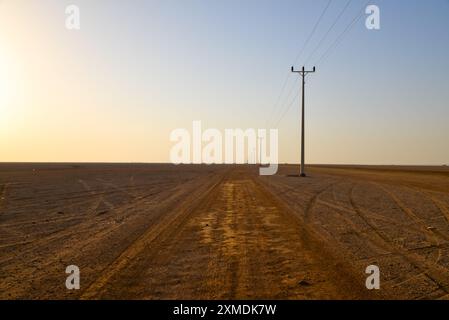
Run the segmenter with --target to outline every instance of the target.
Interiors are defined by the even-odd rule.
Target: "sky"
[[[333,0],[327,8],[328,0],[161,0],[141,1],[85,0],[0,0],[0,162],[168,162],[170,150],[174,143],[169,140],[170,132],[178,127],[192,130],[192,121],[201,120],[203,128],[277,128],[279,132],[279,162],[299,163],[300,157],[300,85],[298,74],[290,74],[290,66],[316,66],[316,72],[306,77],[306,163],[385,164],[403,164],[434,165],[449,164],[449,0],[389,0],[352,0],[328,35],[324,36],[346,4],[348,0]],[[365,25],[366,13],[360,16],[335,47],[331,45],[369,3],[380,8],[380,30],[368,30]],[[80,30],[67,30],[65,7],[72,3],[80,8]]]

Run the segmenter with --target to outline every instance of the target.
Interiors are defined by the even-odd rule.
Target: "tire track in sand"
[[[147,247],[156,239],[162,235],[167,229],[182,225],[194,209],[207,199],[207,196],[217,188],[223,180],[224,175],[220,180],[214,183],[204,192],[202,197],[192,206],[187,208],[183,207],[179,208],[180,212],[178,212],[172,216],[165,217],[162,221],[155,226],[151,227],[134,242],[125,249],[112,263],[107,266],[101,274],[81,295],[80,299],[95,299],[103,290],[105,286],[111,278],[122,270]]]
[[[354,193],[354,185],[350,192],[350,202],[356,212],[373,231],[376,236],[372,238],[381,246],[402,257],[406,261],[418,269],[423,274],[435,283],[440,289],[446,293],[449,293],[449,282],[448,269],[445,268],[433,262],[429,262],[423,257],[408,250],[406,250],[392,243],[390,239],[381,233],[368,219],[359,208],[355,201],[353,193]]]
[[[6,192],[7,188],[9,185],[9,183],[4,183],[6,184],[3,184],[0,190],[0,209],[6,197]]]

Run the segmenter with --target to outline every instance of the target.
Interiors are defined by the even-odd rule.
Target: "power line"
[[[352,28],[364,14],[364,10],[366,7],[371,1],[369,0],[365,4],[360,11],[347,26],[343,31],[336,39],[320,57],[315,64],[317,65],[326,59],[327,59],[330,54],[341,42],[344,38],[344,37]]]
[[[305,49],[307,45],[308,44],[315,33],[317,29],[317,28],[328,9],[331,3],[331,0],[328,0],[328,2],[326,6],[319,17],[312,30],[309,36],[304,44],[302,48],[299,52],[294,61],[294,64],[296,64],[300,56],[301,56]]]
[[[346,27],[332,43],[324,52],[317,61],[316,65],[324,61],[329,57],[332,52],[342,41],[346,35],[363,15],[366,7],[371,1],[367,1],[360,11],[351,21]],[[353,0],[348,0],[346,4],[340,12],[330,27],[309,56],[306,60],[307,63],[311,58],[321,46],[325,40],[342,16],[349,6]],[[328,8],[330,4],[330,0],[320,16],[312,31],[311,35],[306,41],[301,51],[297,56],[296,60],[300,57],[305,47],[308,43],[315,32],[318,25]],[[286,109],[282,112],[281,116],[277,121],[275,126],[276,128],[278,124],[282,120],[298,97],[299,95],[299,91],[288,105]],[[314,72],[312,71],[305,71],[303,66],[303,71],[298,71],[303,77],[303,87],[304,83],[305,75],[309,72]],[[304,159],[302,158],[301,161],[301,173],[304,174],[303,170],[304,166]],[[283,91],[285,88],[287,81],[285,81]],[[304,154],[303,149],[302,149],[301,158]],[[304,144],[302,141],[302,148],[303,148]],[[304,136],[302,132],[302,140]],[[304,123],[301,127],[304,128]],[[304,87],[302,92],[304,93]],[[287,102],[289,97],[287,96]],[[304,120],[304,114],[302,118]],[[304,101],[303,104],[304,107]]]
[[[289,72],[286,76],[286,77],[281,88],[281,90],[279,95],[274,105],[266,122],[266,126],[268,129],[269,122],[272,117],[275,114],[273,114],[276,109],[277,105],[278,105],[285,90],[289,78],[291,74]]]
[[[298,97],[299,96],[299,92],[297,92],[297,93],[291,101],[287,106],[287,107],[282,114],[280,118],[279,117],[274,126],[275,129],[277,126],[286,114],[290,109],[291,107]],[[295,84],[297,83],[296,81]]]
[[[336,18],[333,23],[321,39],[317,45],[314,49],[309,55],[304,64],[308,64],[307,63],[320,47],[331,31],[335,26],[339,20],[342,16],[349,6],[351,4],[352,0],[348,0],[346,4],[340,12]]]
[[[328,9],[330,5],[332,0],[328,0],[328,1],[325,7],[321,13],[317,21],[311,31],[311,32],[304,43],[302,47],[299,51],[295,58],[294,63],[295,64],[304,51],[306,47],[315,33],[320,23]],[[272,117],[280,101],[282,96],[285,91],[288,81],[291,75],[290,71],[286,75],[283,85],[282,85],[280,93],[272,109],[271,110],[269,117],[267,120],[267,128],[268,126],[269,122]]]
[[[280,105],[279,113],[278,113],[277,117],[273,117],[273,120],[280,117],[278,116],[282,113],[283,113],[284,108],[290,99],[293,93],[295,88],[296,88],[298,80],[296,78],[290,87],[290,91],[289,89],[288,93],[283,100],[283,103],[281,104]]]

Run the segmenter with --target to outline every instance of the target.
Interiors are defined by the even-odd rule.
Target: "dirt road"
[[[176,218],[156,236],[152,228],[133,244],[83,293],[82,298],[119,298],[176,299],[190,297],[205,299],[266,299],[343,298],[368,297],[367,290],[362,288],[363,281],[351,277],[352,273],[343,273],[335,259],[320,250],[320,244],[313,240],[297,219],[278,201],[257,182],[255,176],[243,168],[230,170],[223,178],[209,189],[193,208],[180,208]]]
[[[291,175],[297,171],[296,167],[284,166],[276,177],[260,177],[255,167],[243,166],[99,165],[71,166],[55,165],[30,167],[0,167],[0,297],[11,299],[23,298],[42,299],[54,298],[71,299],[325,299],[382,299],[389,298],[426,299],[447,298],[449,290],[449,225],[448,221],[449,183],[447,173],[395,171],[371,168],[311,168],[310,176],[302,180]],[[365,288],[365,267],[371,264],[379,265],[382,273],[381,291],[371,291]],[[72,264],[79,266],[81,273],[81,290],[65,289],[65,267]]]

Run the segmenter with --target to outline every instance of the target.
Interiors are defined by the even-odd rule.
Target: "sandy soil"
[[[449,169],[445,167],[408,167],[316,166],[308,168],[309,176],[305,179],[294,176],[298,171],[297,166],[282,166],[277,176],[260,177],[255,166],[205,166],[75,164],[0,164],[0,298],[11,299],[284,299],[448,299],[449,293]],[[381,272],[381,290],[367,290],[365,286],[365,267],[371,264],[379,265]],[[81,273],[81,290],[65,289],[65,267],[72,264],[79,266]]]

